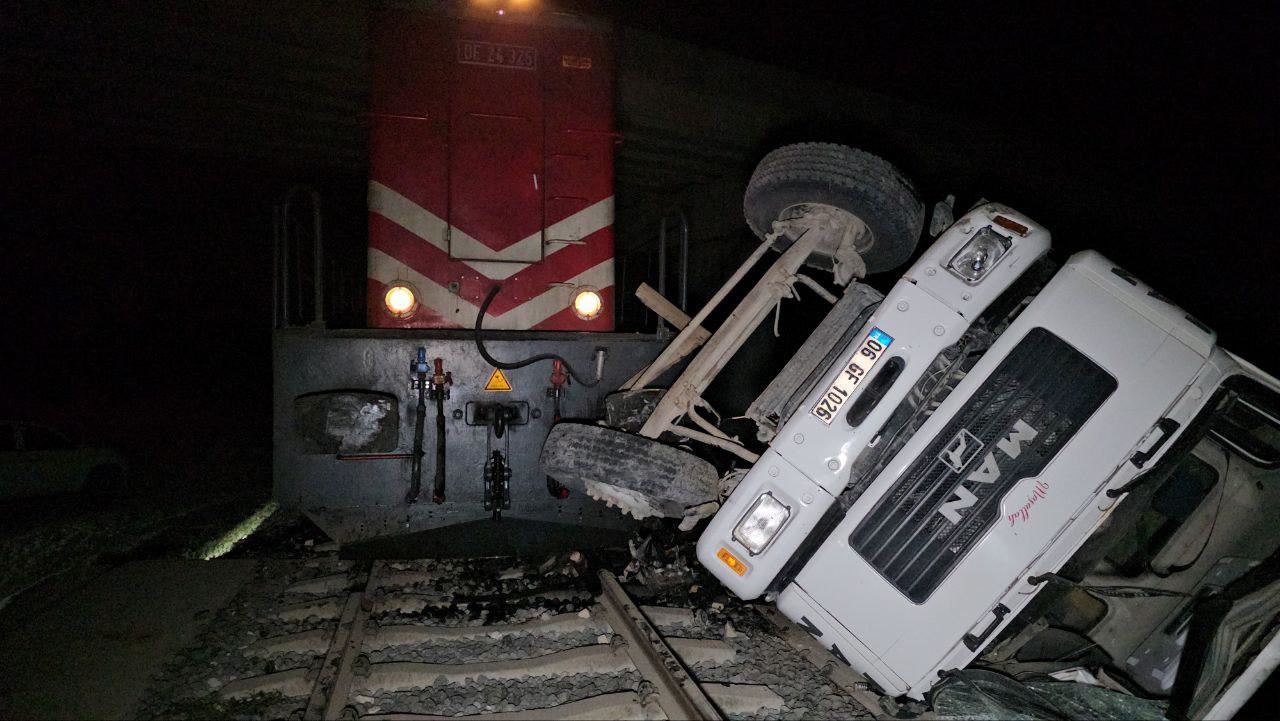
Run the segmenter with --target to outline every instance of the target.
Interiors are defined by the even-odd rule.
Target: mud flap
[[[638,518],[650,516],[681,517],[685,508],[716,500],[718,474],[711,463],[683,450],[631,433],[594,425],[562,423],[553,427],[543,447],[541,462],[546,473],[564,485],[619,506],[621,510]]]

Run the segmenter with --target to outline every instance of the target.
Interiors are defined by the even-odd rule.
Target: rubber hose
[[[487,352],[482,339],[482,323],[490,304],[502,287],[500,284],[492,287],[479,308],[475,324],[475,341],[477,349],[482,358],[493,367],[505,370],[512,370],[524,367],[540,361],[549,360],[559,360],[572,378],[584,387],[593,387],[598,384],[599,379],[589,381],[585,380],[576,372],[568,361],[558,354],[550,353],[539,354],[514,362],[507,362],[499,361]]]

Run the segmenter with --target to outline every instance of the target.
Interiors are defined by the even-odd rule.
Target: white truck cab
[[[654,362],[607,399],[604,424],[558,425],[542,451],[548,473],[634,514],[678,517],[684,530],[713,514],[697,542],[697,557],[728,590],[745,599],[765,598],[889,695],[922,698],[945,676],[976,663],[1007,675],[1066,671],[1080,654],[1142,693],[1171,698],[1171,709],[1189,716],[1230,715],[1280,656],[1280,510],[1280,444],[1280,382],[1218,347],[1212,330],[1098,252],[1082,251],[1060,263],[1050,257],[1050,232],[1031,218],[997,203],[982,202],[953,224],[935,207],[937,237],[886,295],[856,280],[909,261],[924,227],[924,206],[910,181],[891,164],[862,150],[825,143],[803,143],[775,149],[760,161],[744,194],[744,217],[762,243],[693,318],[666,311],[665,318],[681,330]],[[802,286],[832,304],[825,317],[741,417],[754,420],[760,447],[721,428],[702,393],[759,325]],[[703,328],[714,308],[773,250],[777,257],[712,334]],[[688,355],[692,358],[665,388],[658,379]],[[807,273],[828,271],[838,293]],[[718,448],[719,468],[697,450]],[[736,458],[725,475],[724,451]]]
[[[773,593],[782,612],[889,694],[922,698],[946,670],[968,666],[1121,504],[1134,480],[1151,471],[1234,379],[1248,379],[1252,392],[1275,396],[1277,381],[1216,347],[1213,331],[1095,251],[1079,252],[1054,272],[1044,260],[1050,248],[1050,232],[1010,208],[990,203],[974,209],[945,231],[898,282],[790,417],[781,422],[772,443],[731,494],[698,541],[698,559],[730,590],[746,600]]]

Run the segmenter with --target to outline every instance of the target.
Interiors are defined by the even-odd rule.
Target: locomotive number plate
[[[510,45],[471,40],[458,40],[457,62],[465,64],[484,65],[508,68],[531,70],[536,68],[536,49],[529,47]]]

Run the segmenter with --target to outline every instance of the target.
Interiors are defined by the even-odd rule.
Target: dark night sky
[[[982,194],[1055,219],[1055,236],[1065,248],[1097,246],[1218,329],[1224,343],[1273,372],[1280,371],[1273,279],[1280,257],[1271,229],[1279,184],[1276,104],[1280,71],[1275,4],[1195,7],[1170,3],[1125,7],[1072,4],[1045,11],[1015,4],[999,11],[890,3],[611,2],[575,4],[612,16],[620,23],[913,102],[953,121],[957,139],[971,121],[999,128],[1036,149],[1024,162],[974,156],[960,187],[929,187],[932,192]],[[41,417],[137,451],[162,445],[209,449],[259,466],[269,452],[269,247],[266,242],[271,200],[291,181],[302,177],[337,196],[335,233],[357,248],[361,243],[363,178],[359,170],[324,159],[330,128],[292,118],[289,130],[315,140],[315,158],[238,157],[171,136],[139,146],[127,128],[131,111],[142,114],[184,88],[160,84],[137,96],[115,94],[112,73],[134,74],[128,65],[113,48],[154,43],[140,28],[156,25],[154,6],[20,3],[0,13],[4,83],[18,100],[0,103],[0,128],[8,139],[0,195],[0,315],[6,337],[0,351],[4,393],[0,415]],[[255,3],[239,3],[237,21],[209,27],[203,47],[228,47],[225,75],[202,82],[233,82],[264,58],[236,55],[237,37],[255,34]],[[361,29],[326,20],[325,36],[312,43],[308,62],[342,65],[349,58],[322,56]],[[1052,177],[1056,192],[1021,198],[1022,178]],[[80,96],[113,106],[109,113],[79,102]],[[1097,201],[1101,186],[1105,213],[1079,204]],[[178,6],[198,15],[207,3]],[[329,160],[349,150],[334,143]],[[306,13],[295,19],[306,36]],[[94,78],[87,67],[110,68]]]
[[[984,4],[868,3],[645,3],[607,2],[582,4],[609,7],[623,22],[703,45],[885,93],[922,100],[946,113],[955,108],[998,124],[1126,143],[1152,142],[1149,134],[1188,141],[1204,134],[1231,133],[1227,144],[1274,143],[1277,57],[1273,41],[1277,17],[1274,5],[1244,3],[1227,10],[1210,3],[1130,3],[1089,7],[1066,3],[984,9]],[[1010,104],[1001,107],[973,103],[975,90],[998,88]]]

